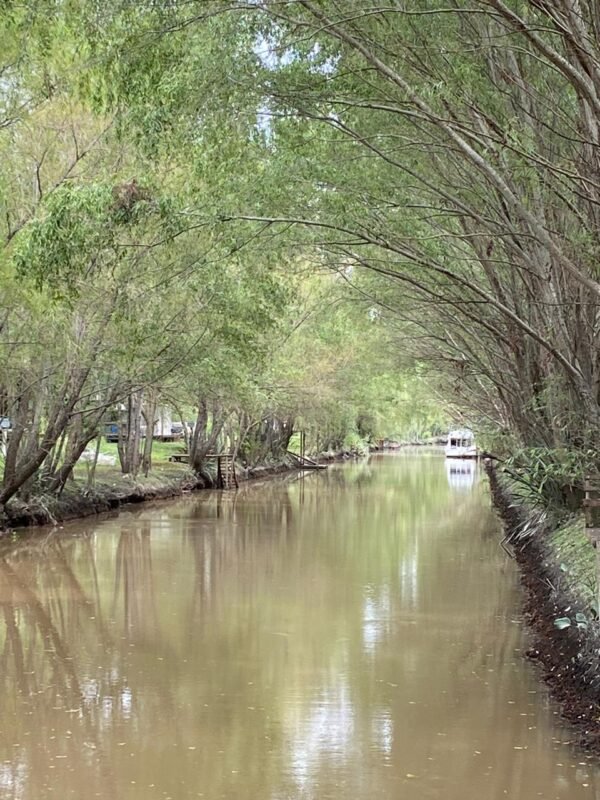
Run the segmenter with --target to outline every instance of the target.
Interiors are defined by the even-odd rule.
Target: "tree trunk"
[[[87,480],[87,488],[90,489],[94,485],[96,469],[101,447],[102,437],[101,433],[98,432],[96,440],[96,445],[94,455],[94,459],[88,471]]]
[[[189,463],[197,474],[205,478],[204,463],[207,453],[211,452],[216,446],[227,417],[217,400],[212,403],[212,413],[209,413],[207,399],[201,398],[198,404],[198,411],[189,453]]]
[[[17,453],[11,456],[10,470],[5,473],[4,485],[0,493],[0,513],[6,503],[35,473],[43,463],[67,426],[70,418],[89,374],[89,367],[84,368],[75,368],[69,374],[57,394],[57,399],[48,414],[46,428],[39,444],[33,452],[29,455],[17,461]]]
[[[152,392],[142,412],[146,423],[146,436],[144,442],[142,461],[142,470],[145,476],[147,477],[152,465],[152,461],[153,433],[157,406],[158,402],[156,394]]]
[[[128,398],[127,405],[126,422],[120,426],[118,446],[118,450],[122,473],[136,476],[140,466],[141,456],[140,449],[142,408],[143,394],[141,390],[131,394]]]

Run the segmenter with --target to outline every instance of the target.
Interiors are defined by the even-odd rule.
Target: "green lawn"
[[[169,458],[172,454],[185,451],[185,443],[183,439],[176,442],[163,442],[155,441],[153,445],[152,458],[152,469],[147,479],[142,474],[136,477],[135,482],[140,484],[151,483],[153,476],[162,480],[166,479],[171,480],[180,479],[187,472],[187,465],[169,462]],[[116,464],[112,465],[98,464],[96,468],[96,483],[113,484],[121,482],[131,482],[131,477],[123,475],[120,468],[118,456],[117,443],[107,443],[103,437],[100,450],[101,454],[113,456]],[[77,482],[85,482],[90,467],[88,463],[82,462],[75,467],[74,476]],[[95,442],[89,448],[95,447]]]
[[[176,442],[163,442],[157,441],[153,442],[152,457],[153,464],[158,464],[164,462],[168,462],[169,456],[175,453],[185,451],[185,441],[182,439]],[[107,443],[103,436],[100,453],[107,455],[111,455],[116,458],[118,464],[118,449],[116,443]],[[95,448],[95,441],[90,445],[90,449]]]

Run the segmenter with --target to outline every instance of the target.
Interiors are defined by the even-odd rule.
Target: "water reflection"
[[[378,589],[372,586],[366,586],[363,608],[363,649],[366,653],[373,654],[377,645],[388,631],[391,617],[391,603],[389,587],[385,585]]]
[[[475,483],[478,473],[478,461],[475,459],[461,459],[445,458],[446,472],[449,486],[453,489],[461,491],[467,491],[471,490]]]
[[[487,496],[475,479],[456,493],[443,459],[395,456],[334,468],[323,474],[247,486],[237,493],[204,493],[176,503],[138,510],[100,523],[79,524],[0,554],[0,799],[44,800],[48,798],[227,798],[246,799],[413,797],[418,798],[589,797],[598,779],[586,760],[552,738],[565,739],[518,650],[523,646],[513,569],[498,548]]]

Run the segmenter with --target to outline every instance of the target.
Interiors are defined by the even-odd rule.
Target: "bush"
[[[581,507],[584,495],[584,476],[591,472],[595,472],[597,468],[594,451],[568,450],[564,448],[524,448],[516,451],[503,462],[503,470],[514,483],[514,491],[530,504],[541,505],[557,512],[564,510],[572,511]]]

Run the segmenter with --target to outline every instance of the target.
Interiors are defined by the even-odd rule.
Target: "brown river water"
[[[370,800],[470,800],[600,798],[598,763],[575,749],[533,667],[520,655],[528,644],[520,613],[520,593],[516,568],[499,546],[501,535],[484,483],[467,463],[448,464],[439,455],[403,453],[329,468],[326,472],[244,486],[238,493],[200,493],[183,500],[141,507],[109,519],[83,521],[12,544],[0,552],[0,799],[205,800]]]

